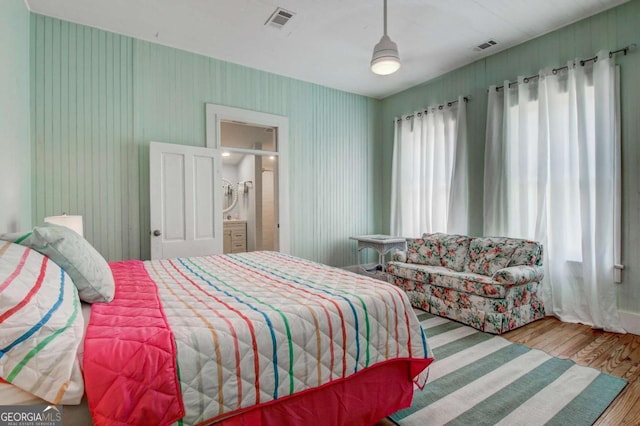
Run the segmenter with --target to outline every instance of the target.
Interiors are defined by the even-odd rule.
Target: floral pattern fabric
[[[459,235],[448,235],[440,237],[440,254],[442,261],[442,265],[457,272],[463,271],[470,245],[470,237]]]
[[[480,311],[504,313],[517,307],[535,302],[541,303],[539,293],[542,284],[536,282],[521,286],[515,286],[509,289],[505,298],[489,298],[450,289],[440,287],[426,283],[422,283],[411,280],[394,277],[392,283],[406,291],[406,292],[417,291],[421,292],[430,297],[456,303],[460,307],[466,309],[474,309]]]
[[[518,240],[512,239],[512,241],[518,245],[514,252],[508,265],[509,266],[525,265],[534,266],[542,266],[543,250],[543,246],[535,241],[523,240]]]
[[[544,305],[538,294],[540,283],[534,283],[524,286],[513,287],[515,291],[505,299],[489,299],[458,292],[448,289],[442,289],[431,285],[397,277],[389,276],[389,282],[405,290],[413,306],[463,323],[485,332],[496,334],[501,334],[538,319],[544,317]]]
[[[416,239],[407,239],[407,263],[419,264],[437,266],[441,265],[439,250],[439,244],[437,240],[431,239],[420,238]]]
[[[452,271],[444,267],[410,264],[403,264],[399,262],[389,262],[387,265],[387,273],[391,275],[415,281],[419,283],[426,283],[486,297],[499,298],[505,296],[506,288],[505,284],[498,284],[490,277],[477,274]]]
[[[476,238],[457,235],[435,234],[424,234],[420,240],[439,243],[440,266],[436,264],[427,265],[419,255],[420,246],[416,246],[414,263],[405,263],[408,257],[401,252],[394,254],[386,269],[388,281],[404,290],[408,295],[412,305],[438,315],[447,317],[486,332],[500,334],[544,317],[544,305],[538,294],[544,274],[542,264],[543,246],[536,242],[510,238]]]
[[[406,263],[407,261],[407,252],[403,251],[396,251],[391,254],[391,261]]]
[[[501,269],[506,267],[509,263],[514,252],[517,247],[517,243],[513,240],[502,238],[474,238],[470,244],[468,254],[468,267],[469,271],[479,274],[491,276]]]
[[[527,305],[523,305],[503,313],[493,312],[487,312],[465,309],[461,308],[454,303],[446,303],[439,299],[430,298],[428,302],[430,312],[440,316],[445,316],[468,325],[485,332],[495,334],[501,334],[536,320],[544,317],[544,308],[542,304],[537,301]]]
[[[493,280],[502,284],[512,284],[519,285],[531,282],[540,282],[544,276],[544,268],[541,266],[530,266],[521,265],[517,266],[509,267],[498,270],[493,276]]]

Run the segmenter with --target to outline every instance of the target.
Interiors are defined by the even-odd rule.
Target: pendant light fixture
[[[401,67],[397,44],[391,40],[387,34],[387,0],[384,0],[384,34],[378,43],[375,45],[371,62],[371,70],[375,73],[381,75],[388,75],[397,71]]]

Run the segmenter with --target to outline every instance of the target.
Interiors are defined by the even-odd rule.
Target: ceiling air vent
[[[265,23],[265,25],[269,25],[275,27],[279,29],[283,27],[294,15],[294,13],[286,10],[282,8],[278,7],[270,16]]]
[[[475,49],[472,50],[477,51],[481,51],[489,48],[497,44],[497,42],[492,39],[491,39],[473,48]]]

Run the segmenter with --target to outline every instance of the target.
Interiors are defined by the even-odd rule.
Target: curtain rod
[[[614,54],[623,53],[625,57],[628,52],[636,48],[636,44],[631,44],[622,48],[609,52],[610,59]],[[581,67],[590,62],[597,62],[598,58],[597,55],[590,58],[579,61]],[[563,70],[568,69],[568,65],[552,69],[552,72],[554,75]],[[531,79],[539,78],[539,74],[538,74],[523,78],[524,83],[528,83]],[[513,82],[509,82],[508,87],[510,88],[518,85],[518,80]],[[504,84],[503,86],[496,86],[496,92],[504,88]],[[486,90],[489,91],[489,89]]]
[[[449,107],[458,102],[458,100],[457,99],[429,108],[427,108],[414,114],[407,115],[397,119],[394,119],[394,121],[401,122],[403,118],[408,120],[416,115],[419,117],[423,114],[427,114],[429,110],[429,109],[433,109],[437,108],[441,111],[445,106]],[[469,96],[464,96],[462,100],[466,103],[468,103],[471,98],[470,94]]]

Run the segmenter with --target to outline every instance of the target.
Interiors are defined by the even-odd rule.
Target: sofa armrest
[[[501,269],[495,272],[492,278],[495,281],[502,284],[506,284],[519,285],[531,282],[540,282],[544,276],[544,268],[541,266],[536,266],[520,265],[518,266],[514,266]]]
[[[404,251],[395,251],[397,252],[393,252],[391,256],[391,261],[401,262],[406,263],[407,259],[407,253]]]

